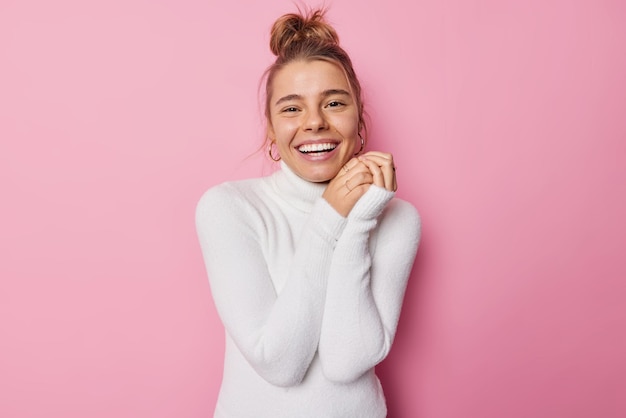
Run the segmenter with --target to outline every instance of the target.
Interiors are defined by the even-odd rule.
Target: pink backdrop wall
[[[400,196],[416,204],[424,219],[423,242],[406,296],[396,344],[379,371],[388,396],[390,417],[449,418],[626,417],[625,215],[626,211],[626,8],[622,1],[332,0],[330,15],[363,80],[372,121],[372,147],[393,151],[399,168]],[[291,1],[157,1],[1,0],[0,9],[0,417],[209,417],[215,401],[221,375],[223,335],[211,298],[192,222],[196,201],[205,189],[223,180],[262,175],[272,169],[262,154],[251,155],[261,142],[263,130],[256,93],[260,75],[271,59],[267,46],[269,26],[278,15],[295,10]]]

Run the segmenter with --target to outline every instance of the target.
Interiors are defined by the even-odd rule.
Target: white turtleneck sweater
[[[386,416],[385,398],[373,367],[386,357],[393,341],[407,282],[417,249],[420,235],[420,219],[414,207],[383,188],[371,186],[345,219],[321,197],[327,184],[312,183],[300,178],[283,163],[280,170],[267,177],[224,183],[208,190],[199,201],[196,214],[196,225],[215,305],[226,330],[224,374],[214,417],[219,418],[378,418]]]

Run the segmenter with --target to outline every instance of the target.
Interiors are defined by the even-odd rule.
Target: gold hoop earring
[[[280,154],[277,159],[272,154],[272,148],[275,143],[273,140],[269,145],[268,150],[269,158],[275,162],[277,162],[281,160]]]
[[[358,135],[360,139],[361,145],[359,151],[354,155],[358,155],[363,151],[364,147],[364,141],[363,137],[362,137],[360,132],[359,131]]]

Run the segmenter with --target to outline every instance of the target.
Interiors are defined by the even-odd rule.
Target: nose
[[[318,109],[313,109],[308,111],[305,115],[304,126],[305,131],[319,132],[318,131],[326,129],[328,125],[323,113]]]

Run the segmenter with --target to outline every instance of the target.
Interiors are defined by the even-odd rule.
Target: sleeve
[[[371,186],[367,193],[359,200],[349,215],[347,224],[336,246],[329,274],[326,303],[319,346],[320,357],[324,373],[328,379],[339,382],[351,382],[383,360],[388,354],[394,339],[406,286],[418,247],[421,231],[421,221],[416,209],[408,202],[393,198],[393,193],[376,186]],[[375,235],[374,245],[370,245],[371,238]]]
[[[264,255],[267,250],[267,235],[273,233],[268,229],[279,228],[275,223],[265,221],[259,210],[234,188],[223,185],[209,190],[199,201],[196,212],[196,227],[216,308],[227,332],[252,367],[269,383],[280,386],[291,386],[299,383],[303,378],[317,349],[323,313],[328,273],[334,248],[347,220],[338,214],[322,199],[316,203],[297,243],[294,256],[285,262],[291,263],[289,278],[278,296],[275,291]],[[286,233],[277,229],[274,234]]]

